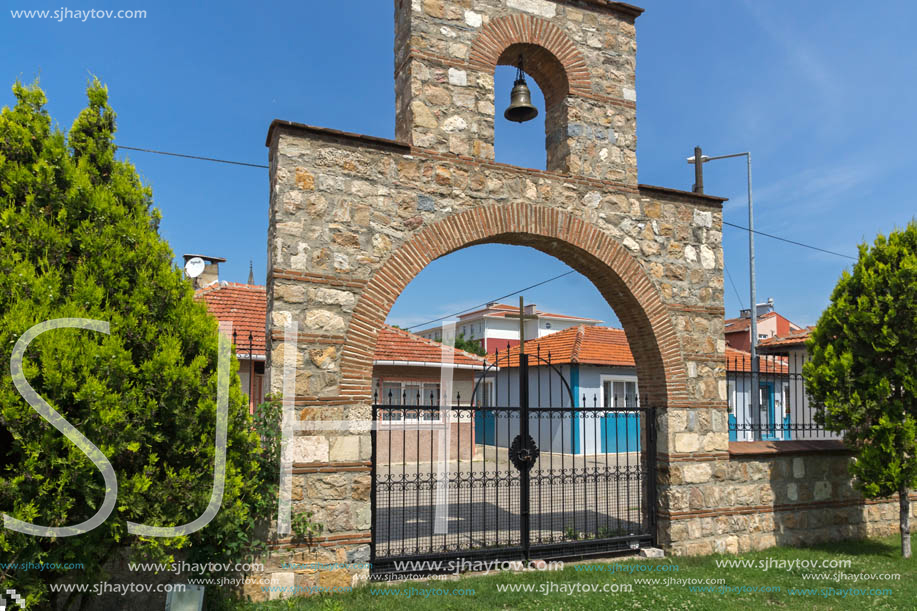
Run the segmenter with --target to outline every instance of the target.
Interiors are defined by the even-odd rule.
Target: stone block
[[[346,569],[342,568],[333,570],[320,572],[318,578],[318,584],[324,588],[332,589],[333,588],[349,588],[352,584],[352,580],[351,573]]]
[[[309,171],[303,168],[297,168],[295,172],[295,181],[297,186],[304,191],[310,191],[315,189],[315,178]]]
[[[463,87],[468,85],[467,78],[467,72],[463,70],[455,68],[450,68],[448,71],[448,80],[451,85]]]
[[[305,300],[305,287],[296,285],[280,284],[278,283],[275,288],[276,296],[282,301],[288,303],[303,303]]]
[[[700,440],[698,435],[694,433],[675,433],[675,451],[679,453],[689,453],[698,451],[700,447]]]
[[[295,582],[295,573],[291,571],[289,572],[276,572],[271,575],[271,586],[269,594],[269,600],[276,600],[284,598],[290,598],[293,594],[293,589]]]
[[[319,348],[310,350],[309,353],[310,359],[314,365],[322,369],[329,369],[333,368],[337,354],[336,346],[329,346],[323,349]]]
[[[813,496],[815,501],[822,501],[830,498],[832,487],[829,481],[822,480],[815,483]]]
[[[712,227],[713,221],[713,217],[712,212],[708,211],[703,211],[695,209],[693,215],[693,221],[694,225],[701,227],[708,228]]]
[[[548,0],[506,0],[507,7],[526,12],[549,19],[555,17],[556,13],[556,7],[555,3]]]
[[[353,478],[351,486],[351,495],[354,500],[368,501],[370,499],[372,487],[372,479],[370,475],[361,475]]]
[[[352,462],[360,460],[360,436],[354,435],[349,435],[345,436],[330,437],[330,450],[329,454],[331,462]]]
[[[349,479],[346,475],[338,473],[320,473],[316,474],[307,474],[304,489],[307,500],[331,500],[344,499],[349,497]]]
[[[351,311],[356,301],[354,294],[349,291],[327,288],[309,289],[309,298],[314,302],[326,305],[335,305],[339,306],[345,311]]]
[[[795,457],[793,460],[793,478],[800,479],[805,477],[806,473],[805,462],[804,458],[800,457]]]
[[[686,464],[683,469],[685,483],[704,483],[710,481],[712,473],[711,465],[708,463],[699,463],[695,464]]]
[[[328,310],[320,309],[312,309],[306,312],[304,323],[306,328],[315,331],[334,334],[341,333],[345,330],[346,325],[342,316]]]
[[[315,436],[296,436],[289,442],[289,451],[293,461],[303,463],[327,462],[329,459],[329,443],[327,438]]]

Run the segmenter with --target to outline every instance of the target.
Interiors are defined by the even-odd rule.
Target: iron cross
[[[519,314],[506,314],[505,316],[508,318],[518,317],[520,320],[519,324],[520,326],[520,350],[519,354],[525,354],[525,337],[524,328],[525,320],[530,319],[538,319],[538,314],[530,315],[525,315],[524,303],[523,296],[520,296],[519,303]]]

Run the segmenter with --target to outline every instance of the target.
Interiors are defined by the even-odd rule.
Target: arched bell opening
[[[567,119],[566,100],[569,93],[569,83],[565,68],[555,55],[540,45],[528,43],[514,43],[505,48],[499,57],[494,75],[496,101],[495,120],[495,149],[497,161],[523,166],[554,171],[566,171],[569,148],[567,144]],[[506,116],[507,111],[519,104],[524,92],[521,82],[530,93],[531,104],[537,111],[537,115],[526,121],[516,122]],[[545,153],[540,164],[536,163],[541,137],[539,133],[543,124]],[[516,116],[526,117],[525,106],[520,113],[517,109]]]

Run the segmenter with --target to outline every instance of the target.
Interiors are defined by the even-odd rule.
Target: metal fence
[[[651,408],[575,405],[569,384],[546,360],[529,375],[528,354],[511,385],[492,377],[492,393],[472,393],[489,400],[438,406],[438,397],[388,393],[374,400],[373,417],[377,427],[372,433],[372,563],[374,572],[397,571],[397,563],[404,560],[438,560],[451,557],[526,558],[577,558],[629,550],[655,542],[655,416]],[[565,391],[555,394],[527,390],[559,386]],[[444,512],[445,528],[437,528],[437,508]],[[491,372],[483,368],[480,386]],[[448,443],[440,439],[448,426]]]
[[[727,389],[729,412],[729,441],[780,441],[842,439],[842,435],[827,431],[816,419],[816,408],[807,395],[802,374],[802,367],[806,360],[804,354],[792,353],[788,355],[760,355],[757,376],[754,376],[749,354],[727,354]],[[757,377],[758,409],[755,414],[752,392]]]

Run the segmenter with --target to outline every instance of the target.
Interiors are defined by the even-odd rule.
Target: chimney
[[[775,303],[773,298],[769,298],[765,303],[758,303],[756,306],[757,315],[759,318],[771,312],[776,311],[774,307]],[[747,309],[740,309],[740,318],[751,318],[751,308]]]
[[[524,306],[524,314],[527,315],[533,315],[536,313],[535,304],[528,304]]]
[[[195,258],[203,259],[205,263],[204,271],[197,277],[193,279],[193,285],[195,289],[203,288],[215,283],[219,282],[219,264],[227,261],[225,258],[215,257],[197,254],[184,254],[183,256],[186,266],[190,259]]]

